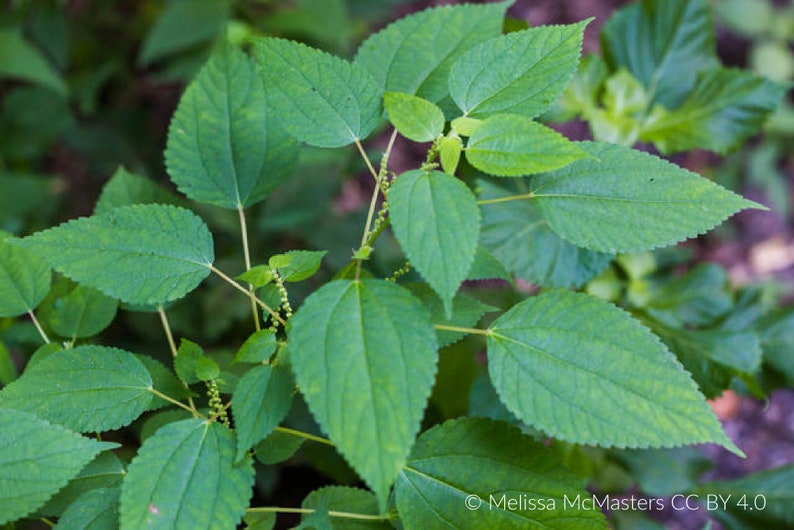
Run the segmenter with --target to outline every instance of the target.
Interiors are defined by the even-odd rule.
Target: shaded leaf
[[[279,463],[292,457],[300,448],[306,440],[305,438],[276,430],[255,445],[254,450],[256,459],[262,463],[268,465]]]
[[[129,172],[123,167],[119,167],[104,187],[94,209],[94,214],[104,214],[117,207],[138,204],[168,204],[182,206],[184,201],[151,179]]]
[[[67,95],[68,89],[61,76],[53,67],[39,50],[24,39],[19,30],[11,28],[2,28],[0,32],[0,78],[7,77],[32,82],[48,88],[61,96]]]
[[[426,283],[413,283],[405,285],[412,293],[417,298],[423,303],[430,313],[434,323],[450,326],[465,327],[473,327],[485,313],[494,308],[483,303],[476,299],[461,293],[456,294],[452,301],[452,314],[447,318],[443,302],[438,296]],[[443,330],[436,330],[439,347],[444,347],[463,339],[466,333]]]
[[[470,271],[466,280],[500,279],[508,282],[512,282],[513,278],[505,267],[491,252],[481,245],[478,248]],[[482,219],[485,219],[485,214]]]
[[[111,324],[116,315],[118,304],[117,300],[109,297],[94,289],[78,285],[66,296],[55,301],[50,318],[50,326],[58,335],[74,339],[94,336],[103,330]]]
[[[46,262],[29,250],[12,246],[6,233],[0,231],[0,317],[11,317],[21,315],[35,309],[47,294],[50,288],[52,273]]]
[[[47,502],[45,506],[36,511],[36,515],[48,516],[61,516],[68,507],[79,497],[85,493],[96,489],[113,488],[120,486],[126,472],[121,460],[112,452],[106,451],[101,453],[84,467],[69,483]]]
[[[55,528],[59,530],[115,530],[119,528],[119,504],[120,488],[102,488],[89,491],[82,495],[71,504],[63,514]]]
[[[303,501],[301,505],[302,508],[320,511],[330,511],[352,513],[376,517],[379,515],[377,499],[371,492],[357,488],[342,486],[327,486],[311,492]],[[328,514],[328,528],[335,530],[350,530],[387,529],[394,528],[386,521],[375,521],[369,520],[365,521],[332,516]],[[301,519],[305,521],[309,518],[304,514]]]
[[[262,329],[251,335],[243,344],[235,355],[234,362],[257,363],[261,363],[267,361],[277,349],[278,341],[274,329]]]

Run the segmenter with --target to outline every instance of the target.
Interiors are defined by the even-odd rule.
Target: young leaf
[[[559,133],[532,120],[521,116],[500,114],[490,117],[477,126],[470,138],[465,150],[466,158],[471,165],[480,170],[491,175],[512,177],[545,172],[560,168],[589,155],[576,144],[569,141]]]
[[[209,273],[214,257],[212,236],[203,221],[193,213],[183,208],[155,204],[121,207],[104,214],[70,221],[19,240],[15,244],[35,251],[57,270],[77,282],[98,289],[110,296],[132,304],[161,304],[181,297],[196,287]]]
[[[533,178],[533,200],[551,229],[575,245],[603,252],[634,252],[672,244],[707,231],[742,209],[763,208],[693,173],[651,155],[613,144],[584,142],[580,146],[592,156],[557,171]]]
[[[701,74],[692,90],[681,106],[672,111],[662,113],[660,117],[646,125],[640,133],[640,140],[652,142],[664,153],[669,153],[704,148],[723,154],[738,148],[748,137],[758,131],[766,119],[779,104],[787,90],[785,86],[740,70],[722,69],[712,69]]]
[[[120,488],[101,488],[86,492],[70,505],[59,519],[57,526],[59,530],[113,530],[119,527],[119,506]]]
[[[445,118],[442,110],[431,102],[416,96],[397,92],[387,92],[384,96],[384,108],[391,122],[400,134],[409,139],[418,142],[430,142],[443,133]]]
[[[351,513],[374,517],[379,516],[377,499],[371,492],[357,488],[342,486],[327,486],[313,491],[303,500],[301,507],[305,509],[322,510]],[[346,519],[338,517],[328,518],[329,529],[338,530],[387,530],[393,528],[387,521]],[[302,521],[307,522],[308,517],[304,514]]]
[[[262,329],[251,335],[243,344],[235,355],[234,362],[257,363],[261,363],[269,359],[276,350],[278,345],[276,333],[273,329]]]
[[[294,250],[285,253],[272,256],[269,260],[269,266],[273,269],[277,270],[279,274],[285,282],[297,282],[302,281],[312,276],[319,270],[322,260],[328,252],[321,251]]]
[[[50,327],[60,336],[74,339],[94,336],[109,326],[115,317],[118,305],[118,301],[90,288],[79,285],[64,297],[56,300],[50,317]]]
[[[537,27],[497,37],[475,47],[463,54],[452,67],[449,79],[450,94],[464,115],[480,118],[501,113],[512,113],[531,118],[539,115],[557,99],[576,71],[580,53],[584,29],[589,21],[584,21],[573,25]]]
[[[243,521],[246,525],[246,530],[271,530],[275,527],[276,521],[276,513],[272,512],[249,512],[243,517]]]
[[[396,236],[411,263],[440,296],[447,312],[451,311],[452,299],[470,270],[478,245],[480,222],[480,213],[474,195],[463,182],[447,174],[436,171],[413,170],[402,174],[396,180],[390,190],[389,197],[392,224]]]
[[[36,511],[36,515],[51,517],[60,517],[64,512],[77,498],[90,491],[99,489],[120,487],[126,472],[121,461],[113,452],[104,451],[80,470],[79,474],[69,481],[69,483],[47,502],[45,506]]]
[[[592,296],[564,291],[553,291],[523,301],[498,318],[491,326],[488,338],[489,373],[502,401],[519,418],[557,438],[577,443],[624,447],[670,447],[685,444],[711,442],[718,443],[738,454],[742,453],[728,438],[694,382],[672,355],[650,331],[620,309]]]
[[[447,80],[451,66],[464,51],[501,33],[504,15],[512,1],[479,5],[470,4],[438,7],[426,10],[398,20],[364,41],[358,50],[355,61],[369,71],[381,91],[401,92],[416,95],[432,102],[440,102],[448,93]]]
[[[43,418],[80,432],[112,430],[127,425],[145,411],[153,396],[151,375],[133,354],[119,349],[91,345],[62,350],[53,353],[26,370],[20,378],[0,391],[0,406],[9,409],[23,409],[34,413]]]
[[[274,280],[275,276],[269,265],[263,265],[259,266],[253,267],[236,277],[236,279],[247,283],[256,288],[264,287]]]
[[[660,103],[668,108],[676,108],[692,88],[699,71],[715,66],[718,62],[716,56],[716,43],[710,4],[705,0],[643,0],[620,9],[605,24],[601,34],[601,42],[604,58],[613,71],[624,67],[645,86],[649,93],[651,103]]]
[[[438,145],[441,167],[446,174],[454,176],[458,166],[463,148],[463,144],[459,136],[454,135],[445,136],[439,139]]]
[[[253,41],[253,53],[259,64],[259,70],[269,91],[268,98],[280,121],[288,131],[301,141],[319,147],[341,147],[366,138],[376,126],[381,113],[379,90],[365,69],[359,65],[296,42],[273,38],[264,38]]]
[[[164,530],[178,528],[234,528],[240,521],[251,497],[254,474],[252,460],[248,457],[238,464],[234,462],[236,443],[232,432],[220,423],[189,419],[166,425],[145,441],[138,454],[132,461],[122,487],[121,502],[121,530],[145,528]]]
[[[103,188],[94,210],[95,215],[106,213],[117,207],[138,204],[167,204],[182,206],[185,201],[169,191],[151,179],[129,172],[123,167],[119,167]]]
[[[41,506],[59,490],[102,450],[114,448],[116,444],[102,443],[80,436],[60,426],[51,424],[27,412],[0,408],[0,524],[8,523],[29,514]]]
[[[201,381],[207,381],[216,378],[219,372],[219,367],[212,359],[205,357],[203,349],[198,344],[186,339],[181,339],[177,354],[174,360],[174,369],[178,377],[186,384],[192,384]]]
[[[319,424],[352,466],[376,493],[381,511],[385,510],[391,484],[404,463],[419,427],[432,386],[436,367],[436,336],[427,310],[405,289],[393,283],[380,280],[348,281],[339,280],[327,284],[309,296],[291,320],[290,359],[299,387]]]
[[[591,497],[580,481],[569,472],[549,450],[507,424],[481,418],[464,418],[437,425],[420,436],[395,486],[396,506],[406,528],[586,528],[591,529],[608,528],[602,512],[566,504],[564,500]]]
[[[232,410],[238,435],[237,460],[242,459],[250,448],[270,434],[286,416],[289,412],[295,390],[295,381],[289,369],[281,366],[260,365],[249,370],[239,381],[234,392],[232,402]]]
[[[193,200],[232,209],[247,207],[258,202],[290,176],[297,162],[299,144],[284,131],[268,106],[267,92],[253,62],[242,52],[224,40],[184,93],[171,123],[165,155],[166,163],[171,178],[180,190]]]
[[[497,204],[483,205],[482,244],[515,276],[545,287],[579,287],[603,271],[613,259],[612,255],[580,248],[563,239],[551,230],[535,204],[528,200],[515,200]],[[497,199],[518,194],[519,190],[512,192],[500,186],[481,179],[478,184],[481,199],[488,200]],[[514,184],[524,184],[520,179]]]
[[[12,246],[8,233],[0,232],[0,317],[11,317],[24,314],[35,309],[48,293],[50,288],[52,275],[51,271],[47,264],[34,253],[29,250]]]

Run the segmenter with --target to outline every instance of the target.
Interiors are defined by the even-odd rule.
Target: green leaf
[[[432,386],[436,367],[436,336],[427,310],[405,289],[393,283],[381,280],[341,281],[330,282],[308,297],[291,321],[290,358],[298,385],[319,424],[352,466],[376,493],[382,512],[385,508],[391,484],[404,463],[419,427]]]
[[[116,447],[116,444],[102,443],[80,436],[57,425],[52,424],[27,412],[0,408],[0,524],[8,523],[29,514],[41,506],[59,490],[102,450]]]
[[[463,148],[463,144],[460,138],[456,135],[451,135],[440,138],[438,144],[439,158],[443,171],[448,174],[454,176],[458,166]]]
[[[50,288],[52,275],[47,263],[31,251],[13,246],[10,242],[8,233],[0,232],[0,317],[11,317],[24,314],[35,309],[48,293]]]
[[[274,512],[249,512],[244,516],[243,520],[246,525],[246,530],[271,530],[275,527],[277,514]]]
[[[712,69],[699,75],[696,84],[680,107],[664,113],[644,126],[640,136],[641,140],[654,143],[663,153],[669,153],[703,148],[724,154],[741,146],[748,137],[759,130],[767,118],[778,106],[787,90],[785,86],[741,70],[723,69]]]
[[[491,252],[481,245],[478,248],[470,271],[466,280],[500,279],[512,283],[513,279],[509,272],[505,267]],[[485,219],[485,214],[482,218]]]
[[[771,311],[758,322],[758,330],[760,334],[764,360],[783,376],[790,385],[794,387],[794,356],[790,355],[794,348],[794,306],[788,306]]]
[[[189,389],[183,383],[172,371],[159,361],[146,355],[136,354],[135,356],[144,366],[150,374],[153,382],[153,388],[173,399],[182,400],[193,395]],[[146,410],[153,410],[174,405],[155,395]]]
[[[196,201],[232,209],[244,208],[260,201],[291,175],[297,163],[299,144],[284,131],[268,106],[268,95],[251,59],[235,47],[223,40],[215,52],[186,90],[172,119],[165,156],[167,168],[172,180],[185,195]]]
[[[449,88],[452,98],[465,115],[479,118],[501,113],[515,113],[529,118],[537,116],[549,107],[561,94],[577,69],[584,30],[588,21],[562,26],[544,26],[499,36],[469,50],[456,61],[451,70],[449,81]]]
[[[712,467],[712,461],[697,447],[681,447],[672,449],[618,450],[611,452],[611,456],[619,461],[625,466],[640,488],[645,494],[658,497],[669,497],[681,492],[691,490],[698,482],[698,477]]]
[[[130,530],[142,528],[163,529],[234,528],[240,521],[251,497],[254,474],[252,460],[248,457],[236,465],[234,461],[236,443],[233,433],[220,423],[189,419],[166,425],[145,441],[138,454],[131,463],[122,487],[121,502],[121,530]]]
[[[634,448],[665,447],[708,442],[718,443],[738,454],[742,453],[728,438],[694,382],[672,355],[650,331],[623,311],[610,304],[592,296],[564,291],[552,291],[523,301],[502,315],[492,324],[488,338],[489,373],[502,401],[517,417],[554,437],[577,443]]]
[[[11,409],[23,409],[34,413],[43,418],[80,432],[113,430],[129,424],[146,410],[152,398],[152,379],[147,370],[133,354],[119,349],[100,346],[87,345],[55,352],[26,370],[20,378],[0,391],[0,406]]]
[[[270,266],[264,265],[253,267],[236,277],[237,280],[243,281],[256,288],[264,287],[274,280],[275,276]]]
[[[177,354],[174,360],[174,369],[178,377],[186,384],[192,384],[201,381],[208,381],[218,377],[220,370],[216,362],[210,358],[206,357],[202,348],[197,344],[186,339],[181,339]]]
[[[282,462],[292,457],[300,448],[306,440],[305,438],[276,430],[274,431],[254,447],[255,456],[257,460],[266,465],[270,465]]]
[[[272,329],[263,329],[254,333],[245,341],[236,354],[234,358],[234,362],[255,363],[261,363],[267,361],[277,349],[278,343],[276,332]]]
[[[10,383],[18,377],[17,370],[15,366],[10,352],[7,348],[4,343],[0,342],[0,387],[4,386]]]
[[[37,511],[37,515],[49,517],[55,516],[60,517],[73,502],[87,492],[98,489],[119,487],[126,473],[123,464],[113,452],[106,451],[101,453],[84,467],[69,483],[47,502],[45,506]]]
[[[537,176],[533,180],[533,199],[550,228],[575,245],[603,252],[634,252],[672,244],[707,231],[742,209],[763,207],[730,192],[704,178],[649,154],[607,143],[583,142],[580,146],[592,156],[554,172]]]
[[[119,526],[119,504],[120,488],[102,488],[90,491],[81,496],[64,512],[57,525],[58,530],[116,530]]]
[[[104,214],[117,207],[138,204],[169,204],[178,206],[183,205],[184,201],[151,179],[129,172],[123,167],[119,167],[111,178],[105,185],[94,209],[94,214]]]
[[[716,56],[716,43],[710,5],[706,0],[643,0],[620,9],[608,20],[601,33],[601,46],[604,58],[613,71],[624,67],[647,88],[652,103],[660,103],[668,108],[676,108],[693,87],[698,72],[718,64]]]
[[[434,323],[450,326],[465,327],[471,327],[477,324],[482,316],[487,312],[496,309],[462,293],[458,293],[453,297],[451,316],[447,317],[443,303],[436,293],[425,283],[414,283],[405,285],[412,293],[418,299],[423,303],[430,313]],[[465,333],[442,330],[436,330],[439,347],[445,347],[458,341],[465,337]]]
[[[389,192],[390,216],[395,235],[411,263],[440,296],[448,314],[451,310],[452,299],[470,270],[478,246],[480,223],[480,212],[474,195],[463,182],[447,174],[436,171],[413,170],[402,174],[396,179]]]
[[[589,155],[576,144],[569,141],[559,133],[532,120],[518,115],[495,115],[485,120],[475,129],[465,149],[466,157],[471,165],[488,174],[511,177],[545,172],[560,168]]]
[[[301,507],[305,509],[332,511],[350,513],[374,517],[379,516],[377,499],[371,492],[357,488],[342,486],[327,486],[313,491],[303,500]],[[380,529],[385,530],[393,528],[386,520],[358,520],[350,518],[336,517],[330,517],[326,515],[330,529],[337,530],[359,530]],[[308,518],[304,513],[301,520],[305,522]]]
[[[289,369],[281,366],[266,365],[253,367],[239,381],[234,392],[232,402],[232,410],[238,437],[237,460],[242,459],[250,448],[270,434],[286,416],[290,410],[295,389],[294,379]]]
[[[444,6],[426,10],[398,20],[379,32],[372,35],[362,43],[354,61],[363,66],[372,75],[381,91],[401,92],[416,95],[432,102],[440,102],[448,93],[447,80],[451,66],[463,52],[474,46],[500,34],[506,10],[512,1],[479,5],[468,4],[453,6]]]
[[[145,38],[137,61],[144,66],[152,63],[189,50],[215,39],[221,32],[229,19],[230,3],[226,0],[176,0],[168,3]]]
[[[494,528],[515,529],[538,528],[607,528],[606,520],[599,510],[589,510],[569,504],[564,501],[591,497],[582,484],[554,456],[549,450],[505,423],[479,418],[464,418],[437,425],[420,436],[405,467],[400,473],[395,487],[396,505],[406,528]]]
[[[50,318],[50,327],[60,336],[74,339],[90,337],[96,335],[110,325],[115,317],[118,305],[118,301],[90,288],[78,285],[66,296],[55,301]]]
[[[287,130],[299,140],[318,147],[341,147],[366,138],[377,125],[381,112],[381,98],[375,83],[363,67],[296,42],[273,38],[262,38],[253,41],[253,51],[266,87],[270,90],[268,98],[280,121]]]
[[[529,200],[515,200],[507,202],[482,206],[483,215],[482,230],[482,245],[494,255],[515,276],[545,287],[579,287],[603,271],[614,257],[610,254],[596,252],[578,247],[563,239],[550,229],[536,204]],[[485,180],[479,180],[478,185],[481,200],[493,200],[526,193],[526,189],[518,189],[525,184],[523,180],[512,182],[515,192]]]
[[[67,96],[68,89],[61,76],[53,67],[39,50],[24,39],[19,30],[11,28],[0,29],[0,78],[12,78],[35,83],[52,90],[61,96]]]
[[[384,96],[384,108],[391,122],[400,134],[409,139],[418,142],[431,142],[443,133],[445,118],[442,110],[432,103],[422,98],[399,92],[386,92]]]
[[[285,282],[297,282],[302,281],[312,276],[319,270],[322,260],[328,252],[322,251],[293,250],[286,253],[272,256],[269,260],[269,267],[276,270]]]
[[[73,220],[17,241],[17,245],[36,251],[57,270],[77,282],[100,290],[110,296],[132,304],[161,304],[181,297],[196,287],[209,273],[214,257],[212,236],[203,221],[189,210],[166,205],[135,205],[115,209],[105,214]]]
[[[718,265],[711,263],[704,263],[693,268],[683,275],[668,280],[652,293],[645,310],[654,318],[672,327],[683,328],[687,325],[701,326],[710,324],[730,311],[733,304],[730,290],[730,281],[726,270]]]

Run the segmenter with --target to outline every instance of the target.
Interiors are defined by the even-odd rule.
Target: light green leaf
[[[578,246],[608,253],[646,250],[675,243],[707,231],[742,209],[763,207],[732,193],[704,178],[649,154],[606,143],[583,142],[579,145],[592,156],[554,172],[537,176],[533,180],[533,201],[553,231]]]
[[[181,206],[185,201],[173,194],[151,179],[129,172],[123,167],[119,167],[111,178],[105,185],[94,209],[94,214],[104,214],[117,207],[138,204],[151,204],[155,203]]]
[[[294,379],[289,369],[282,366],[259,365],[249,370],[239,381],[234,391],[232,402],[232,410],[238,437],[237,460],[243,459],[250,448],[270,434],[286,416],[290,410],[295,389]]]
[[[668,153],[704,148],[723,154],[736,149],[751,135],[757,132],[772,112],[776,109],[787,90],[785,86],[741,70],[723,69],[712,69],[701,74],[692,90],[681,106],[672,111],[661,113],[658,118],[645,125],[640,134],[641,141],[654,142],[661,152]]]
[[[50,318],[50,327],[60,336],[74,339],[94,336],[110,325],[115,317],[118,305],[118,301],[90,288],[78,285],[66,296],[55,301]]]
[[[233,528],[240,522],[252,493],[254,471],[251,458],[247,458],[237,465],[234,461],[236,443],[233,433],[220,423],[189,419],[166,425],[145,441],[138,454],[131,463],[122,487],[121,502],[121,530],[136,530],[140,528],[171,530],[188,530],[208,528]]]
[[[399,92],[386,92],[384,96],[384,107],[389,119],[400,134],[409,139],[418,142],[431,142],[443,133],[445,118],[442,110],[432,103],[422,98]]]
[[[437,103],[448,95],[447,80],[451,66],[464,51],[501,33],[504,15],[512,1],[479,5],[468,4],[433,8],[400,19],[379,32],[372,35],[362,43],[354,61],[369,71],[381,90],[412,94]]]
[[[193,200],[232,209],[243,208],[259,202],[291,175],[297,163],[299,144],[284,131],[268,106],[268,94],[252,61],[241,51],[223,40],[208,62],[186,89],[171,123],[165,155],[167,168],[172,180],[182,192]]]
[[[0,29],[0,78],[8,77],[36,83],[52,90],[61,96],[67,95],[68,89],[61,76],[47,60],[42,53],[23,38],[19,30],[11,28]]]
[[[440,138],[438,143],[439,159],[443,171],[449,175],[454,176],[458,166],[463,148],[463,144],[459,136],[452,133],[451,135]]]
[[[277,270],[282,279],[287,282],[295,282],[302,281],[312,276],[319,270],[322,260],[328,252],[321,251],[294,250],[285,253],[272,256],[269,260],[269,266],[273,269]]]
[[[483,303],[476,299],[461,293],[456,294],[453,299],[451,316],[447,318],[443,302],[426,283],[414,283],[405,285],[412,293],[417,298],[425,305],[430,313],[434,323],[450,326],[465,327],[473,327],[485,313],[494,308]],[[465,337],[465,333],[442,330],[436,330],[439,347],[445,347],[458,341]]]
[[[706,0],[643,0],[620,9],[608,20],[601,33],[601,46],[604,58],[613,71],[624,67],[646,87],[651,103],[660,103],[669,109],[677,107],[693,87],[698,72],[717,65],[715,35],[710,6]]]
[[[515,200],[501,203],[483,205],[482,244],[515,276],[545,287],[579,287],[603,271],[614,257],[610,254],[596,252],[578,247],[563,239],[550,229],[536,204],[529,200]],[[526,193],[523,179],[512,182],[514,192],[485,180],[479,180],[478,185],[481,200],[492,200]]]
[[[518,115],[495,115],[485,120],[475,129],[465,149],[466,157],[470,164],[483,172],[498,176],[521,176],[549,171],[563,167],[577,160],[590,156],[576,144],[569,141],[559,133],[532,120]]]
[[[436,367],[436,336],[427,310],[405,289],[393,283],[381,280],[341,281],[328,283],[309,297],[291,320],[290,358],[298,385],[316,419],[341,453],[377,495],[381,511],[385,509],[391,485],[406,459],[419,427],[432,386]]]
[[[77,282],[100,290],[110,296],[132,304],[159,304],[182,297],[197,286],[209,273],[214,257],[212,236],[203,221],[189,210],[166,205],[135,205],[115,209],[105,214],[73,220],[17,241],[18,245],[35,251],[57,270]]]
[[[129,424],[146,410],[153,396],[150,391],[152,384],[151,375],[133,354],[119,349],[100,346],[87,345],[55,352],[26,370],[20,378],[0,391],[0,406],[10,409],[23,409],[34,413],[43,418],[80,432],[113,430]]]
[[[254,449],[256,459],[263,464],[270,465],[282,462],[292,457],[300,448],[306,440],[305,438],[276,430],[269,435],[255,446]]]
[[[589,20],[575,24],[560,26],[548,26],[533,28],[500,36],[474,47],[459,58],[452,67],[449,79],[449,88],[452,98],[465,115],[479,118],[501,113],[515,113],[529,118],[537,116],[549,107],[561,94],[576,71],[582,44],[583,31]]]
[[[9,235],[0,231],[0,317],[11,317],[24,314],[35,309],[48,293],[50,288],[52,273],[46,262],[29,250],[12,246]]]
[[[228,0],[175,0],[168,3],[145,38],[137,61],[142,65],[147,65],[179,53],[185,52],[214,39],[221,33],[229,18],[230,4]]]
[[[313,491],[303,500],[301,507],[305,509],[332,511],[351,513],[375,517],[379,516],[377,499],[371,492],[357,488],[342,486],[327,486]],[[328,520],[328,527],[334,530],[387,530],[393,528],[386,520],[356,520],[351,518],[331,517],[326,516]],[[307,522],[308,517],[304,514],[302,521]]]
[[[522,301],[492,323],[488,339],[489,373],[502,401],[517,417],[557,438],[578,443],[632,448],[665,447],[708,442],[718,443],[738,454],[742,453],[728,438],[694,382],[672,355],[650,331],[617,307],[592,296],[564,291],[553,291]]]
[[[411,263],[439,295],[444,303],[447,313],[451,311],[452,299],[470,270],[478,246],[480,222],[480,213],[474,195],[463,182],[447,174],[436,171],[413,170],[402,174],[396,180],[389,191],[390,216],[395,235]]]
[[[243,520],[246,525],[246,530],[271,530],[275,527],[277,514],[274,512],[249,512],[244,516]]]
[[[261,363],[268,360],[277,349],[278,343],[276,332],[272,329],[262,329],[251,335],[243,344],[235,355],[234,362],[255,363]]]
[[[116,530],[119,526],[119,504],[120,488],[102,488],[87,492],[78,498],[63,514],[55,528],[59,530]]]
[[[106,451],[101,453],[84,467],[69,483],[47,502],[45,506],[35,512],[39,515],[49,517],[60,517],[69,506],[79,497],[85,493],[96,489],[107,488],[114,488],[120,486],[126,473],[123,464],[113,452]]]
[[[274,280],[275,276],[269,265],[263,265],[259,266],[253,267],[236,277],[237,280],[243,281],[256,288],[264,287]]]
[[[27,412],[0,408],[0,524],[8,523],[29,514],[41,506],[60,489],[100,452],[117,446],[116,444],[102,443],[80,436],[60,426],[52,424]]]
[[[591,498],[581,481],[574,477],[549,450],[505,423],[479,418],[467,418],[450,421],[432,428],[420,436],[405,467],[399,475],[395,488],[397,509],[406,528],[489,528],[512,529],[542,528],[555,529],[585,528],[592,529],[607,528],[606,520],[600,510],[589,510],[565,503],[566,499]]]
[[[341,147],[366,138],[377,125],[381,112],[381,99],[378,89],[367,71],[359,65],[296,42],[273,38],[264,38],[253,41],[253,51],[266,87],[270,90],[268,98],[280,121],[287,130],[299,140],[318,147]]]

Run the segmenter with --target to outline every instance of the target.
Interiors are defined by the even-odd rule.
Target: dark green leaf
[[[79,285],[66,296],[56,300],[50,317],[50,327],[60,336],[74,339],[94,336],[109,326],[115,317],[118,305],[118,301],[90,288]]]
[[[160,361],[146,355],[136,354],[136,358],[144,365],[151,375],[154,389],[174,399],[181,400],[186,398],[192,395],[190,391],[176,375]],[[154,396],[147,410],[154,410],[173,405],[160,397]]]
[[[438,296],[426,283],[415,283],[406,285],[413,295],[421,301],[429,311],[434,323],[451,326],[464,327],[473,327],[487,311],[496,309],[462,293],[456,294],[453,299],[451,316],[447,318],[443,302]],[[465,337],[465,333],[442,330],[436,330],[439,347],[445,347]]]
[[[105,185],[94,209],[94,214],[101,214],[106,213],[117,207],[139,204],[170,204],[180,206],[184,201],[151,179],[131,173],[123,167],[119,167],[111,178]]]
[[[712,467],[711,461],[700,449],[692,447],[682,447],[671,449],[622,450],[613,452],[614,457],[625,465],[644,493],[657,497],[671,496],[678,493],[690,490],[696,486],[700,475]]]
[[[788,306],[771,312],[762,318],[758,324],[758,330],[760,334],[764,360],[776,370],[781,373],[790,384],[794,387],[794,358],[791,354],[794,349],[794,306]]]
[[[120,488],[102,488],[86,492],[70,505],[59,520],[57,526],[58,530],[117,530],[119,526],[119,504]]]
[[[114,488],[121,485],[126,472],[120,459],[112,452],[108,451],[101,453],[84,467],[77,476],[70,480],[68,484],[49,500],[43,508],[37,510],[36,514],[48,517],[55,516],[61,516],[66,509],[79,497],[85,493],[96,489],[107,488]]]
[[[35,309],[47,294],[50,288],[52,273],[46,262],[29,250],[12,246],[6,233],[0,231],[0,317],[9,317],[21,315]]]
[[[418,142],[431,142],[443,133],[445,118],[441,109],[431,102],[419,97],[399,92],[387,92],[384,97],[384,108],[391,122],[400,134],[409,139]]]
[[[370,492],[356,488],[341,486],[327,486],[311,492],[303,501],[301,507],[305,509],[321,510],[350,513],[376,517],[379,515],[377,498]],[[384,530],[394,528],[386,521],[369,521],[331,516],[328,519],[330,529],[337,530],[359,530],[380,529]],[[302,519],[308,519],[305,514]]]
[[[498,260],[494,256],[491,252],[481,245],[478,248],[470,271],[466,280],[500,279],[508,282],[512,282],[513,278],[503,264]],[[484,221],[487,215],[483,215]]]
[[[699,326],[713,323],[715,319],[725,314],[731,309],[732,301],[728,291],[729,281],[726,270],[715,264],[706,263],[695,267],[682,276],[670,279],[657,290],[652,293],[646,309],[651,316],[673,327],[682,327],[686,324]]]
[[[18,374],[9,350],[6,347],[4,343],[0,342],[0,387],[7,385],[18,377]]]
[[[68,89],[61,76],[47,60],[41,52],[23,38],[19,30],[4,27],[0,32],[0,78],[7,77],[36,83],[52,90],[60,96],[66,96]]]
[[[306,440],[305,438],[276,430],[274,431],[254,447],[255,456],[257,460],[266,465],[270,465],[282,462],[292,457],[300,448]]]

